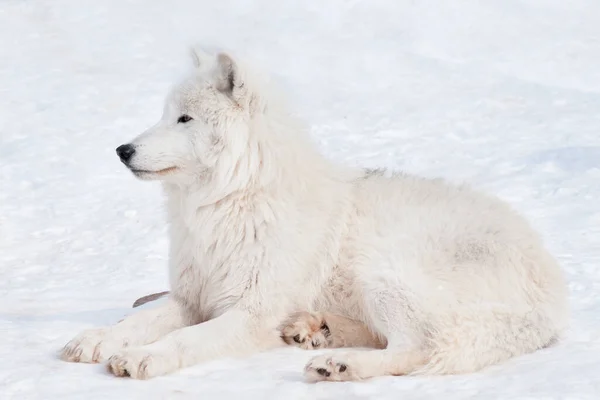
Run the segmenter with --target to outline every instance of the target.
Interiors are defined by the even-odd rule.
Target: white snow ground
[[[182,398],[229,399],[600,399],[600,2],[593,0],[410,1],[406,0],[250,1],[68,0],[4,0],[0,4],[0,360],[0,399],[177,399]],[[471,375],[444,377],[386,377],[359,383],[305,385],[301,377],[302,366],[315,353],[286,349],[241,360],[219,360],[145,382],[113,378],[99,365],[71,364],[58,360],[55,353],[81,329],[116,322],[139,296],[166,288],[166,240],[159,184],[137,182],[119,163],[113,149],[139,133],[159,118],[166,89],[188,64],[187,46],[193,42],[221,45],[250,54],[277,77],[327,155],[353,165],[398,167],[411,172],[469,182],[508,201],[530,218],[564,266],[570,282],[573,319],[568,338],[559,345]]]

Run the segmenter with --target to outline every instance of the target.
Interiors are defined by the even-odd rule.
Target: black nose
[[[133,155],[135,152],[135,148],[130,144],[126,144],[119,146],[116,150],[116,151],[122,162],[126,163]]]

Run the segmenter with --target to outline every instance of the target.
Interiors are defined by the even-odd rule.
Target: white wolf
[[[527,222],[499,200],[478,193],[466,187],[400,174],[388,178],[377,171],[357,171],[336,166],[320,155],[307,136],[273,100],[255,75],[230,55],[193,50],[195,71],[169,93],[161,120],[130,143],[116,149],[123,163],[140,179],[162,181],[166,193],[170,234],[170,294],[165,304],[136,313],[113,326],[83,332],[62,349],[62,359],[78,362],[106,362],[114,375],[145,379],[216,358],[246,355],[292,343],[304,347],[373,347],[319,355],[310,361],[303,372],[309,380],[356,380],[382,375],[467,373],[549,345],[558,339],[568,323],[567,289],[561,270]]]

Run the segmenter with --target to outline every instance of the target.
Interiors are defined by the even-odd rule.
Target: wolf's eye
[[[188,115],[184,114],[178,118],[177,123],[184,123],[188,122],[193,119],[193,118]]]

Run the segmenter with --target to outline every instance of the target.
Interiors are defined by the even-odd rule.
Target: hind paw
[[[325,322],[322,314],[318,313],[299,312],[290,316],[281,328],[281,337],[287,344],[296,346],[307,350],[324,348],[329,347],[330,332],[328,326]]]
[[[305,379],[310,382],[329,381],[346,381],[357,380],[358,378],[354,376],[351,365],[349,365],[348,360],[342,355],[331,356],[323,355],[312,358],[306,366],[304,372]]]

